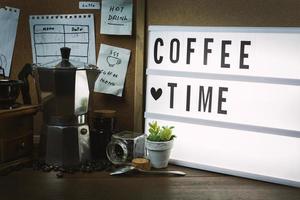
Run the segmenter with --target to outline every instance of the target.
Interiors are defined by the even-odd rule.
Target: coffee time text
[[[204,73],[205,68],[201,68],[201,66],[207,66],[211,59],[212,60],[219,59],[219,68],[223,68],[227,69],[234,68],[234,70],[248,70],[252,67],[247,62],[247,58],[249,58],[249,48],[251,48],[251,41],[247,40],[232,41],[228,39],[218,40],[219,45],[212,45],[217,41],[213,38],[185,38],[184,40],[176,38],[165,40],[159,37],[154,40],[153,57],[154,62],[158,65],[164,66],[165,66],[165,61],[169,65],[179,63],[183,63],[183,67],[188,67],[193,62],[193,58],[196,58],[199,65],[199,72]],[[190,103],[197,101],[198,107],[198,112],[204,112],[211,113],[213,106],[216,106],[216,110],[217,114],[227,115],[228,111],[224,109],[224,105],[227,101],[225,93],[230,92],[229,87],[221,86],[217,88],[200,86],[193,89],[198,91],[198,99],[191,99],[191,85],[186,85],[186,93],[181,95],[186,95],[186,104],[181,106],[185,106],[185,111],[189,112],[191,108]],[[177,86],[181,82],[169,82],[168,85],[169,91],[166,93],[169,94],[169,108],[174,110],[175,95]],[[228,48],[233,45],[238,45],[239,53],[231,54]],[[237,66],[233,66],[233,64],[228,61],[230,57],[236,57],[239,61]],[[214,95],[218,95],[216,102],[213,102],[212,97]]]
[[[154,42],[154,49],[153,58],[156,64],[162,64],[165,59],[169,59],[171,63],[178,63],[180,59],[184,59],[184,64],[189,65],[194,56],[197,57],[202,57],[202,64],[207,65],[209,61],[210,54],[212,59],[217,58],[212,54],[216,54],[217,50],[221,52],[220,63],[220,68],[230,68],[232,64],[226,62],[226,58],[229,58],[231,56],[227,49],[229,46],[233,45],[232,40],[221,40],[220,49],[213,49],[209,46],[215,42],[214,38],[205,38],[199,42],[196,38],[187,38],[186,41],[182,42],[178,39],[174,38],[169,41],[165,41],[161,38],[157,38]],[[251,41],[240,40],[238,45],[240,46],[240,50],[239,55],[233,55],[235,56],[239,56],[239,69],[249,69],[249,65],[245,64],[245,59],[249,57],[248,53],[246,51],[246,47],[251,47]],[[202,50],[203,54],[201,55],[195,53],[195,50],[199,50],[199,48],[203,48]],[[169,53],[164,53],[164,55],[160,54],[163,49]],[[164,49],[165,45],[169,47],[169,49]],[[186,55],[181,58],[180,55]],[[182,53],[182,49],[186,50]]]
[[[191,103],[192,101],[196,101],[198,106],[198,112],[204,112],[211,113],[212,111],[213,99],[213,95],[217,95],[218,97],[216,102],[217,110],[216,108],[217,114],[227,114],[227,109],[226,111],[223,107],[223,103],[227,102],[226,101],[225,93],[229,91],[227,87],[219,87],[216,92],[212,86],[210,86],[206,87],[201,85],[197,88],[192,88],[192,86],[190,85],[186,85],[185,103],[186,104],[181,106],[185,106],[185,111],[189,112],[191,108]],[[169,93],[170,99],[169,108],[172,109],[174,108],[174,102],[176,101],[174,97],[177,93],[176,89],[178,84],[173,82],[169,82],[168,85],[169,89]],[[191,93],[192,89],[198,93],[198,98],[196,99],[191,99]],[[180,94],[183,95],[185,94]]]

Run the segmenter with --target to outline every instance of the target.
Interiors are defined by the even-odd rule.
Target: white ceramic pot
[[[170,155],[171,150],[173,146],[173,139],[169,141],[163,142],[158,142],[150,141],[146,139],[146,143],[145,145],[147,150],[148,156],[149,160],[150,158],[151,165],[152,167],[157,168],[166,168],[168,165],[168,163]]]

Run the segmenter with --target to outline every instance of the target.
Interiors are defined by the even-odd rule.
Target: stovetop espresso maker
[[[99,72],[95,66],[75,61],[69,59],[71,49],[66,47],[60,49],[62,58],[63,59],[40,65],[33,65],[32,72],[34,78],[36,82],[38,93],[38,98],[41,99],[44,124],[41,137],[44,142],[45,152],[45,160],[47,164],[63,166],[75,166],[90,159],[90,133],[88,123],[88,115],[90,90],[93,90],[94,84]]]

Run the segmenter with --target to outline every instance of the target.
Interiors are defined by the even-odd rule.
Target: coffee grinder
[[[42,104],[44,124],[41,137],[44,144],[45,156],[45,162],[48,164],[62,166],[76,166],[90,159],[90,132],[88,122],[88,114],[90,90],[94,88],[94,83],[99,73],[97,67],[83,63],[75,61],[69,59],[71,49],[66,47],[60,49],[61,51],[62,60],[58,60],[42,65],[33,65],[33,72]]]

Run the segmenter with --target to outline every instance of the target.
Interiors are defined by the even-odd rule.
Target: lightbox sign
[[[203,169],[296,186],[300,187],[300,28],[247,28],[150,26],[148,34],[148,51],[146,101],[146,131],[150,122],[155,120],[164,125],[175,126],[174,134],[177,135],[171,157],[173,163]]]

